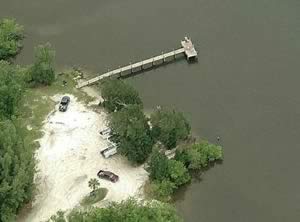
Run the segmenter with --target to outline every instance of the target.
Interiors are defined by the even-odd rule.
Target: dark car
[[[110,181],[115,183],[116,182],[119,180],[119,176],[118,176],[115,174],[109,171],[100,170],[97,174],[98,177],[102,179],[110,180]]]
[[[67,109],[70,102],[70,97],[68,96],[64,96],[61,100],[59,107],[59,111],[65,112]]]

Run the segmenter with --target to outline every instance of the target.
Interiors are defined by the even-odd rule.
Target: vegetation
[[[90,192],[92,193],[99,188],[100,184],[98,180],[99,179],[93,178],[89,180],[88,184],[89,188],[91,188],[92,191]]]
[[[148,170],[150,174],[150,178],[152,182],[150,185],[150,194],[157,199],[162,200],[168,200],[175,189],[184,184],[190,181],[191,178],[189,174],[187,169],[182,162],[174,160],[170,160],[162,153],[159,150],[155,149],[152,154],[149,162],[149,166]]]
[[[2,115],[2,117],[11,118],[12,116],[15,112],[19,101],[20,101],[22,94],[24,90],[24,84],[23,79],[22,72],[20,68],[9,64],[9,63],[4,61],[0,61],[0,119]]]
[[[53,216],[49,222],[67,222],[65,221],[74,222],[92,222],[96,221],[107,222],[167,222],[180,222],[182,221],[178,216],[174,208],[167,204],[156,202],[146,203],[140,202],[130,199],[120,203],[112,203],[109,207],[105,208],[93,208],[88,211],[84,211],[76,210],[70,213],[65,220],[63,213],[59,212],[59,215]]]
[[[142,107],[142,102],[139,96],[137,91],[131,86],[127,84],[120,80],[108,80],[103,83],[101,91],[101,94],[104,100],[103,105],[105,108],[111,112],[116,111],[118,111],[130,104],[134,104],[138,105]]]
[[[26,149],[23,143],[22,139],[18,133],[17,129],[14,124],[11,120],[3,120],[0,124],[0,213],[0,221],[4,222],[9,221],[14,221],[17,211],[22,205],[26,201],[30,200],[32,192],[33,187],[34,165],[33,151],[29,149]]]
[[[24,31],[23,26],[20,25],[16,23],[17,22],[13,19],[4,19],[0,20],[0,60],[7,60],[16,56],[22,47],[21,41],[24,37]]]
[[[186,139],[190,133],[191,128],[190,125],[182,113],[174,110],[161,109],[157,109],[151,116],[151,123],[153,127],[152,131],[153,133],[153,137],[163,143],[166,147],[170,149],[176,147],[178,141]]]
[[[96,203],[104,199],[108,192],[109,191],[105,188],[97,188],[91,192],[88,196],[84,197],[82,201],[81,200],[81,205],[84,206],[88,206]]]
[[[138,105],[128,105],[120,111],[112,114],[110,124],[113,134],[113,140],[118,144],[118,148],[119,152],[127,157],[129,161],[135,164],[140,164],[144,162],[148,157],[152,150],[153,142],[149,125],[147,119],[142,111]]]
[[[51,49],[51,45],[48,43],[44,45],[39,45],[39,46],[35,48],[35,61],[33,65],[30,70],[30,73],[29,82],[33,84],[34,85],[40,85],[38,84],[46,85],[50,85],[54,82],[55,78],[54,63],[55,50]]]
[[[176,153],[175,159],[182,162],[188,169],[197,170],[201,169],[208,166],[209,163],[219,160],[222,160],[223,156],[223,154],[222,147],[217,145],[212,144],[206,141],[201,141],[203,142],[188,145],[186,148]]]

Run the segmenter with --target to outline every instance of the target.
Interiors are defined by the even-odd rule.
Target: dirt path
[[[45,133],[40,140],[41,146],[36,153],[38,171],[36,175],[36,179],[38,186],[38,194],[31,210],[25,220],[27,222],[37,222],[46,220],[59,210],[66,210],[74,208],[80,201],[83,197],[89,193],[88,182],[89,178],[95,178],[99,169],[109,170],[119,175],[120,181],[115,184],[104,180],[100,180],[101,187],[106,187],[109,191],[105,199],[104,203],[111,201],[120,201],[132,196],[137,196],[141,187],[147,178],[147,172],[141,167],[135,168],[131,167],[125,159],[117,155],[109,159],[105,159],[100,155],[99,151],[107,145],[106,141],[100,138],[99,131],[105,128],[106,119],[107,117],[105,113],[98,114],[90,110],[78,101],[70,94],[71,102],[67,112],[53,112],[47,118],[43,129]],[[61,95],[56,95],[52,100],[59,102]]]

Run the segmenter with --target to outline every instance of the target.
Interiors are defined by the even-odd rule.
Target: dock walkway
[[[80,83],[75,87],[77,88],[81,88],[95,83],[103,79],[110,77],[118,78],[138,72],[164,63],[169,62],[176,59],[176,57],[180,56],[185,54],[188,60],[192,59],[197,58],[197,52],[194,47],[194,46],[191,41],[191,40],[186,37],[184,38],[186,39],[181,42],[182,47],[178,49],[153,57],[150,58],[139,62],[122,67],[116,69],[103,74],[93,78],[87,81]]]

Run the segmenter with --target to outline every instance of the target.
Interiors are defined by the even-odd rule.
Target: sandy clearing
[[[107,141],[100,138],[98,132],[106,127],[105,125],[107,117],[105,113],[97,113],[90,110],[80,103],[71,94],[71,103],[66,113],[52,111],[47,118],[43,127],[44,135],[40,140],[41,147],[37,150],[36,155],[38,171],[35,178],[38,185],[38,192],[32,208],[25,220],[27,222],[37,222],[46,220],[59,210],[66,210],[74,208],[84,196],[88,194],[90,190],[87,185],[90,178],[95,178],[99,169],[109,170],[119,175],[120,181],[115,184],[104,180],[99,180],[102,187],[108,188],[108,193],[104,201],[97,205],[104,206],[106,202],[115,201],[120,201],[126,199],[131,196],[139,197],[143,193],[140,189],[146,180],[148,176],[147,172],[141,167],[132,167],[123,157],[116,155],[109,159],[104,159],[98,152],[106,147]],[[52,99],[58,103],[62,95],[56,95]]]

